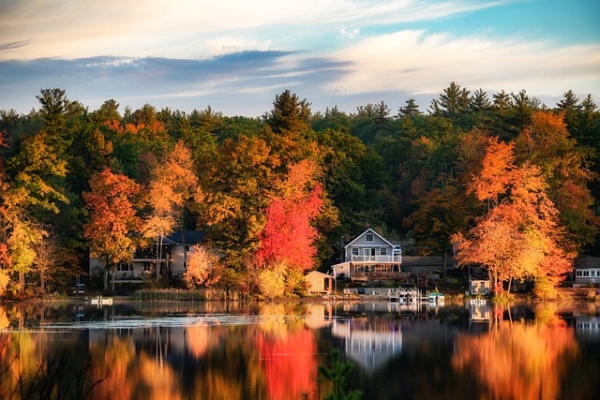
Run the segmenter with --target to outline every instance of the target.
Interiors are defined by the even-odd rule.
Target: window
[[[367,235],[366,233],[366,242],[374,242],[374,235],[372,233],[368,233]]]
[[[354,256],[358,256],[359,254],[359,249],[355,247],[353,248],[352,249],[352,255]]]
[[[122,272],[126,272],[132,270],[131,268],[130,270],[130,264],[125,264],[119,263],[117,266],[117,271]]]
[[[583,276],[582,272],[581,270],[577,270],[576,272],[576,276],[580,277]]]
[[[385,256],[387,255],[387,248],[383,247],[384,248],[380,248],[380,255]]]

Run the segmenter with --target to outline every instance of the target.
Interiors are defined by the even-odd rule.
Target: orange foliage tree
[[[212,252],[204,246],[194,245],[194,252],[190,254],[186,270],[184,274],[184,281],[188,287],[192,288],[201,287],[211,287],[219,281],[223,272],[223,267],[220,261],[220,257],[216,254]]]
[[[456,344],[456,351],[452,359],[452,364],[455,369],[463,371],[471,371],[490,392],[483,397],[498,399],[555,399],[561,397],[560,386],[561,379],[567,373],[569,364],[578,354],[578,347],[572,331],[563,321],[552,320],[546,323],[537,323],[533,325],[527,325],[523,322],[495,321],[492,329],[489,333],[475,337],[470,335],[459,335]]]
[[[90,220],[84,227],[84,236],[91,241],[92,256],[105,259],[105,268],[113,271],[113,290],[114,288],[114,269],[116,264],[131,261],[132,252],[136,244],[133,235],[139,227],[140,221],[136,208],[140,200],[138,196],[142,187],[126,176],[112,173],[110,169],[105,170],[92,176],[90,180],[91,192],[84,192],[83,196],[90,211]],[[104,274],[104,288],[108,289],[107,274]]]
[[[557,114],[550,111],[539,111],[532,114],[530,123],[520,134],[516,141],[515,152],[518,160],[527,160],[539,166],[549,186],[548,194],[560,212],[560,218],[563,224],[568,230],[569,239],[577,246],[581,247],[594,242],[600,225],[600,219],[593,212],[594,199],[589,189],[589,183],[596,177],[590,169],[590,160],[593,156],[587,148],[578,145],[575,139],[571,137],[564,120],[564,113]]]
[[[193,162],[191,152],[180,140],[171,152],[166,155],[162,163],[156,165],[151,173],[151,178],[148,189],[148,200],[150,208],[150,212],[143,221],[142,232],[145,237],[156,241],[157,245],[156,279],[159,280],[164,237],[170,235],[181,222],[181,214],[186,202],[192,197],[198,180],[193,171]]]
[[[548,187],[539,168],[526,162],[520,166],[516,166],[513,152],[514,144],[500,142],[496,139],[489,139],[489,145],[483,161],[483,167],[480,173],[474,177],[469,189],[481,201],[487,204],[488,211],[466,235],[457,234],[452,237],[459,249],[457,256],[458,265],[480,264],[489,270],[494,288],[497,292],[502,290],[501,283],[506,281],[510,282],[514,279],[534,278],[539,281],[556,283],[561,276],[568,271],[575,253],[569,251],[569,244],[564,235],[564,229],[559,225],[558,212],[546,192]]]

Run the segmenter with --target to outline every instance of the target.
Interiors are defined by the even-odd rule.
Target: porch
[[[347,262],[339,264],[333,266],[333,274],[336,278],[342,276],[342,275],[354,281],[385,280],[394,280],[403,278],[406,274],[401,271],[401,265],[399,262],[385,261],[370,261],[352,262]]]
[[[349,262],[357,264],[357,263],[376,264],[387,264],[385,263],[394,264],[402,264],[402,255],[373,255],[361,254],[357,255],[352,253],[350,260],[346,260]]]

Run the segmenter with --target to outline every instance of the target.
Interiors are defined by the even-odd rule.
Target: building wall
[[[491,291],[491,281],[487,280],[471,280],[470,283],[470,294],[473,295],[480,294],[485,295],[490,293]]]
[[[377,256],[381,255],[379,249],[383,247],[387,249],[387,254],[392,257],[393,253],[393,246],[391,246],[383,240],[376,234],[373,234],[373,241],[367,242],[367,234],[372,232],[366,232],[357,238],[351,244],[346,247],[345,252],[345,261],[349,261],[352,260],[352,248],[359,248],[359,255],[362,256],[364,248],[372,248],[376,249],[375,254]]]
[[[596,268],[584,268],[580,269],[580,268],[576,269],[575,274],[575,283],[578,284],[590,284],[588,283],[599,284],[600,282],[600,267]]]
[[[331,293],[333,289],[333,276],[329,275],[316,271],[313,271],[305,276],[305,280],[306,280],[308,284],[308,288],[309,292],[314,293]]]
[[[186,264],[189,260],[190,255],[195,252],[194,245],[173,245],[171,248],[169,264],[171,273],[173,277],[182,276],[185,271]]]

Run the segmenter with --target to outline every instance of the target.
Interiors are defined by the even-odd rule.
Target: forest
[[[600,245],[598,234],[600,113],[591,95],[581,99],[569,90],[556,105],[547,105],[524,90],[517,93],[472,91],[452,81],[425,109],[409,98],[395,110],[383,102],[358,106],[352,114],[333,108],[313,112],[310,102],[287,90],[274,97],[271,110],[257,118],[227,116],[210,108],[188,112],[145,105],[136,111],[108,99],[95,111],[68,97],[63,89],[42,89],[37,97],[40,106],[25,115],[12,110],[0,110],[0,297],[26,298],[72,286],[76,275],[87,275],[89,255],[105,260],[108,272],[130,261],[133,249],[160,245],[166,236],[180,229],[205,231],[207,240],[189,261],[184,283],[189,287],[224,287],[244,293],[294,297],[300,290],[303,273],[316,269],[325,271],[338,260],[342,241],[370,227],[403,246],[405,255],[454,255],[459,265],[478,264],[488,269],[498,291],[500,282],[532,280],[542,292],[558,285],[579,255],[598,255]],[[174,285],[163,271],[156,271],[156,285]]]

